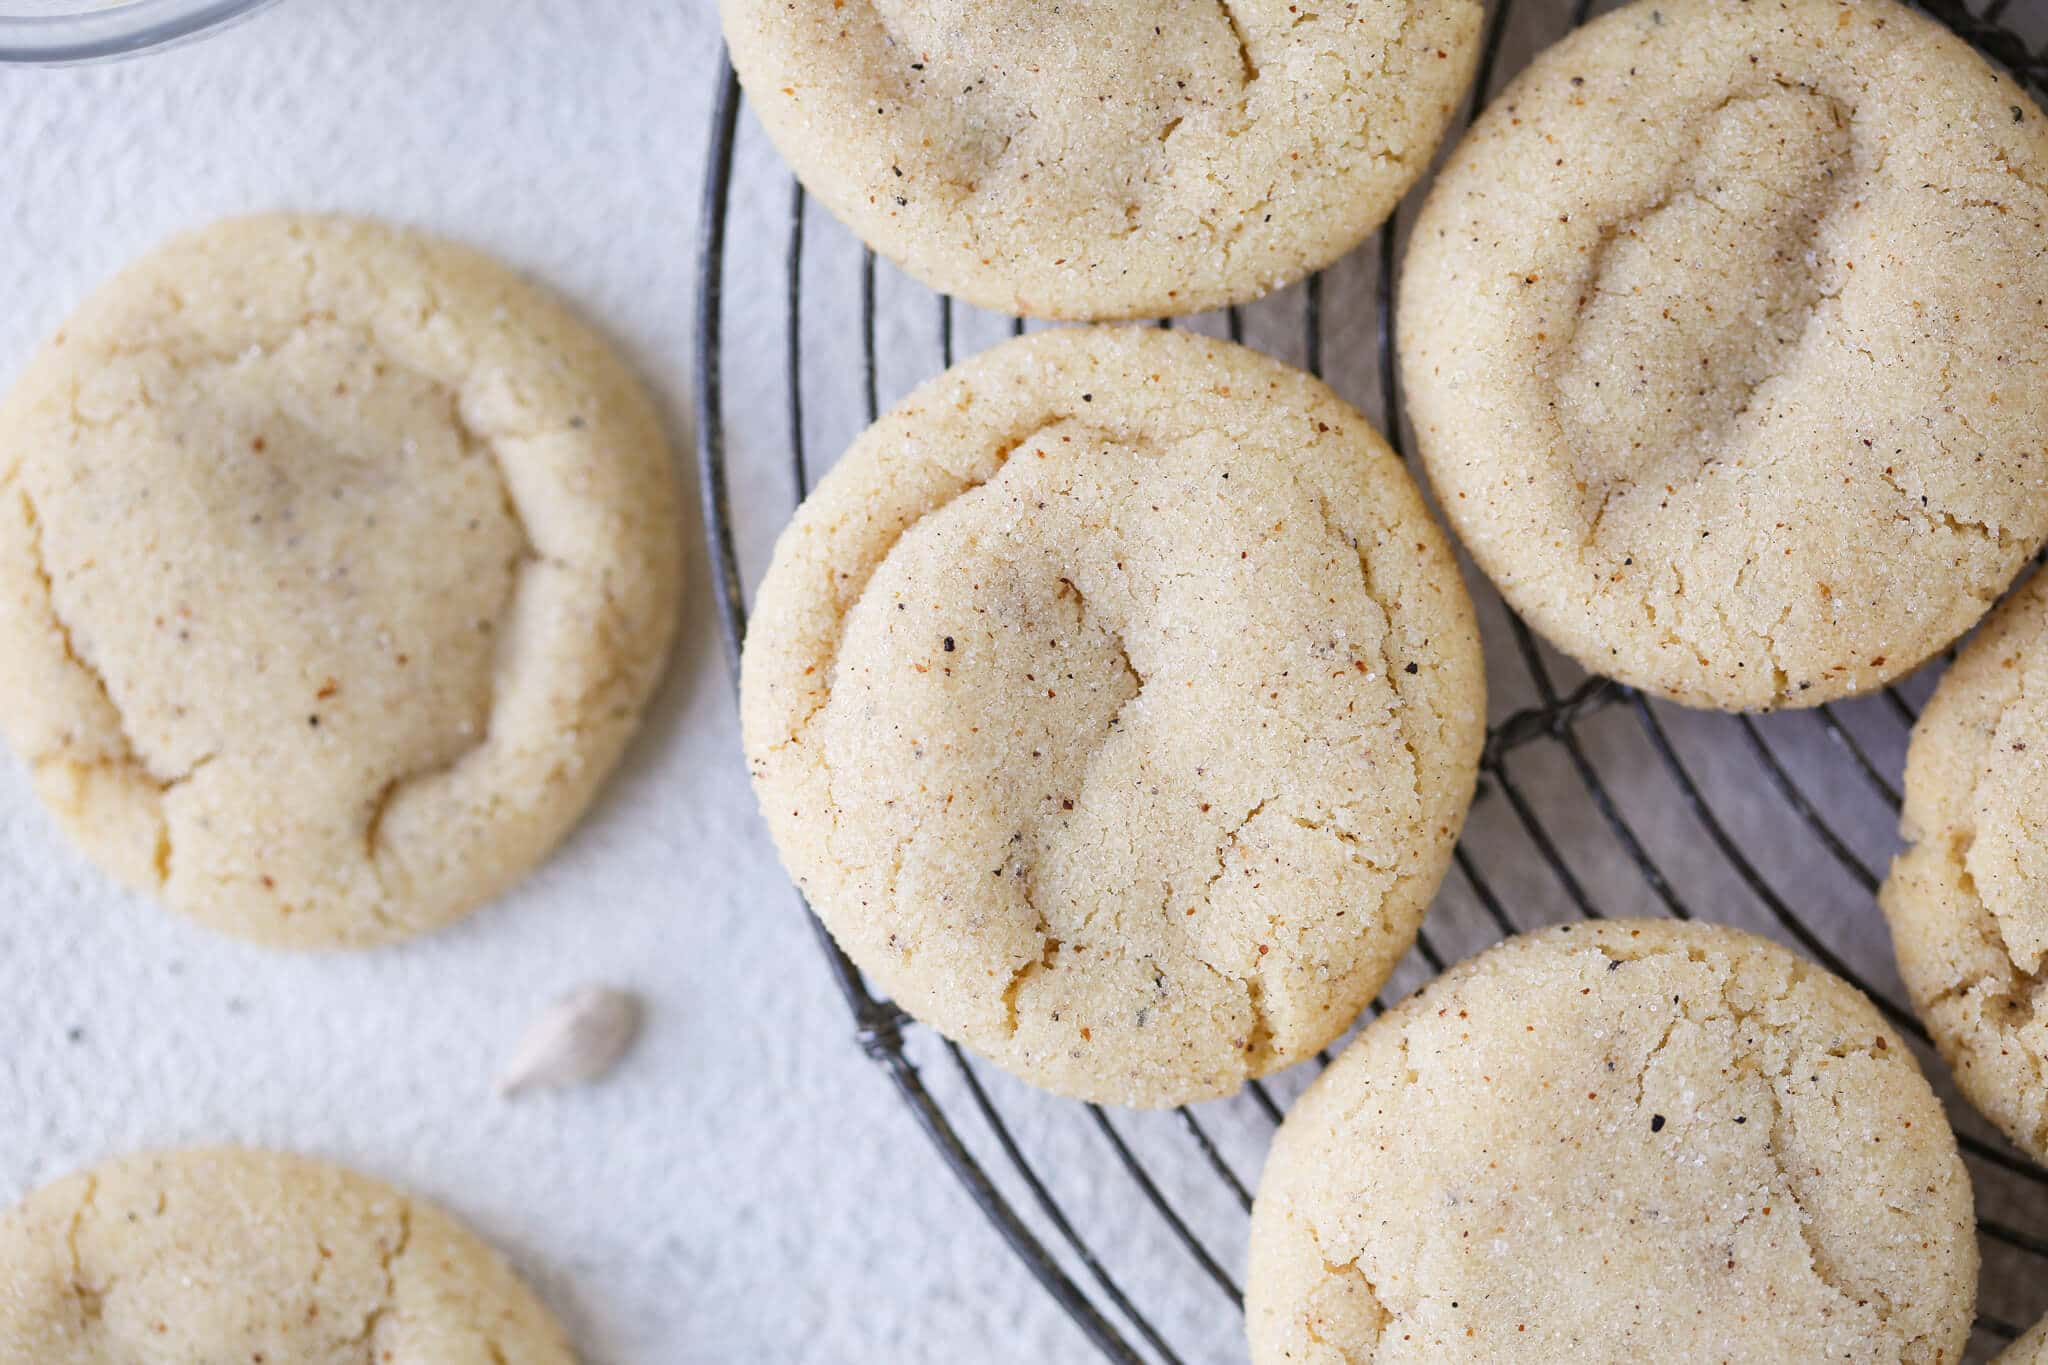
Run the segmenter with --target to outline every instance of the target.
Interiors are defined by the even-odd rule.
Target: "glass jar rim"
[[[69,14],[0,16],[0,64],[66,65],[115,58],[151,51],[192,39],[267,7],[276,0],[127,0],[119,4],[102,6]]]

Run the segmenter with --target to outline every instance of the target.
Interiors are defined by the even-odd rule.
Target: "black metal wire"
[[[1588,918],[1604,914],[1536,803],[1517,781],[1512,761],[1525,748],[1553,744],[1561,749],[1594,809],[1658,902],[1676,919],[1693,919],[1693,910],[1639,836],[1581,739],[1580,728],[1615,710],[1633,714],[1661,770],[1722,861],[1762,909],[1815,960],[1861,989],[1904,1032],[1925,1046],[1928,1034],[1908,1010],[1869,986],[1779,893],[1711,805],[1653,704],[1634,690],[1597,676],[1562,691],[1552,678],[1542,650],[1519,616],[1506,612],[1514,644],[1539,702],[1490,726],[1481,767],[1575,910]],[[981,1064],[952,1042],[943,1044],[976,1115],[1040,1221],[1093,1284],[1093,1293],[1070,1275],[975,1151],[907,1054],[909,1017],[868,990],[858,970],[813,916],[811,926],[855,1021],[857,1041],[888,1075],[947,1165],[1024,1264],[1108,1360],[1179,1365],[1181,1358],[1108,1268],[1044,1180],[978,1074]],[[722,64],[715,93],[702,210],[698,310],[699,481],[725,656],[735,684],[747,618],[727,481],[721,343],[732,180],[741,96],[729,62]],[[806,196],[793,188],[785,256],[787,422],[794,489],[800,499],[811,485],[806,458],[802,330]],[[1102,1109],[1086,1110],[1122,1170],[1198,1268],[1234,1308],[1242,1308],[1239,1284]],[[1874,891],[1880,874],[1851,849],[1780,760],[1765,726],[1738,716],[1747,748],[1781,802],[1862,892]],[[1974,14],[1959,0],[1921,0],[1921,4],[2037,90],[2048,88],[2048,58],[1998,23],[2008,0],[1991,0]],[[1392,221],[1379,233],[1374,304],[1384,427],[1397,452],[1404,448],[1394,339],[1398,231]],[[875,254],[860,258],[861,393],[870,422],[880,409]],[[1901,793],[1832,705],[1810,713],[1888,810],[1898,811]],[[1241,1212],[1251,1209],[1252,1193],[1197,1115],[1184,1108],[1176,1116],[1195,1152]],[[1467,123],[1490,96],[1514,0],[1495,0],[1485,30]],[[1958,1133],[1967,1158],[2044,1190],[2048,1174],[2000,1141]],[[1500,936],[1519,930],[1466,843],[1453,851],[1456,871]],[[1306,363],[1320,375],[1324,358],[1326,287],[1319,275],[1303,289]],[[2015,1254],[2048,1261],[2048,1236],[1988,1217],[1979,1232]],[[1266,1085],[1253,1081],[1243,1097],[1271,1125],[1284,1113]],[[1893,722],[1910,728],[1919,712],[1897,687],[1881,692]],[[938,316],[943,364],[954,361],[954,306],[940,298]],[[1976,1326],[1989,1337],[2010,1341],[2023,1329],[1982,1313]],[[1431,971],[1442,971],[1446,958],[1425,934],[1416,953]],[[1245,315],[1235,307],[1225,313],[1228,336],[1243,340]],[[1584,22],[1594,0],[1571,0],[1571,23]]]
[[[1537,689],[1545,712],[1554,718],[1550,731],[1564,749],[1576,775],[1605,822],[1638,867],[1650,888],[1674,918],[1688,921],[1694,917],[1628,821],[1623,818],[1605,782],[1586,753],[1575,727],[1579,720],[1620,698],[1620,690],[1602,679],[1590,680],[1569,698],[1560,699],[1533,637],[1525,628],[1514,632],[1519,654]],[[1505,773],[1505,747],[1488,754],[1487,770]]]
[[[1866,865],[1847,845],[1809,800],[1766,742],[1755,720],[1747,715],[1736,717],[1741,730],[1769,778],[1771,784],[1791,809],[1805,821],[1835,861],[1869,894],[1875,895],[1882,881],[1881,875]]]
[[[1830,738],[1848,752],[1862,774],[1884,802],[1896,813],[1902,808],[1903,800],[1900,792],[1882,773],[1850,730],[1843,725],[1831,704],[1821,704],[1813,712]]]
[[[2025,1329],[1980,1310],[1976,1324],[1977,1329],[1998,1339],[2002,1344],[2011,1342],[2019,1337]]]
[[[1252,1195],[1190,1110],[1183,1107],[1178,1112],[1185,1128],[1208,1162],[1212,1170],[1245,1212],[1249,1213],[1252,1206]]]
[[[1215,1283],[1241,1311],[1243,1301],[1242,1291],[1163,1194],[1146,1168],[1137,1158],[1099,1105],[1089,1105],[1088,1110],[1096,1125],[1131,1178],[1211,1281]]]

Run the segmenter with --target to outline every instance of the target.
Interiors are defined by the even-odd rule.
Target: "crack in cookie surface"
[[[1829,218],[1854,197],[1863,180],[1851,154],[1850,113],[1839,101],[1811,87],[1764,83],[1759,89],[1731,95],[1697,121],[1698,146],[1678,164],[1665,191],[1639,214],[1602,225],[1556,377],[1561,422],[1588,498],[1601,504],[1638,483],[1688,482],[1707,464],[1744,456],[1731,442],[1764,386],[1781,374],[1825,292],[1819,250]]]
[[[316,323],[269,350],[195,368],[142,352],[135,362],[152,369],[147,394],[104,430],[64,451],[30,452],[20,470],[37,568],[70,660],[104,696],[114,723],[105,744],[62,746],[30,757],[41,770],[111,764],[111,773],[69,772],[73,783],[121,782],[155,815],[148,857],[160,889],[176,905],[195,904],[237,882],[274,892],[277,917],[329,913],[338,889],[288,873],[291,845],[310,836],[328,849],[321,879],[340,879],[352,860],[366,880],[362,891],[338,890],[385,925],[394,919],[378,838],[385,813],[422,779],[450,770],[482,745],[495,704],[497,638],[509,628],[519,566],[535,554],[489,446],[461,422],[459,395],[392,365],[367,331]],[[221,804],[252,786],[268,789],[257,816],[286,857],[243,865],[217,838],[230,819]],[[333,786],[303,781],[308,766],[336,765],[336,744],[347,748]],[[45,505],[61,508],[54,555]],[[425,566],[426,590],[415,595],[410,566]],[[436,631],[424,613],[448,614],[453,630]],[[422,554],[420,543],[438,539],[455,553]],[[309,370],[329,392],[299,389]],[[135,488],[115,489],[131,465]],[[368,432],[348,427],[370,414]]]

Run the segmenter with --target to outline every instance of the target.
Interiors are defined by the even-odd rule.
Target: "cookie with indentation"
[[[1957,1362],[1971,1329],[1978,1271],[1971,1187],[1943,1110],[1903,1042],[1859,992],[1775,944],[1733,929],[1665,920],[1574,924],[1512,939],[1458,966],[1366,1028],[1288,1114],[1268,1160],[1252,1218],[1247,1313],[1254,1365],[1336,1365],[1356,1361],[1495,1362],[1770,1361]]]
[[[870,245],[929,285],[980,305],[1018,314],[1096,320],[1182,314],[1248,300],[1330,264],[1378,226],[1429,161],[1472,77],[1483,10],[1477,0],[1390,0],[1310,6],[1271,0],[1075,0],[1052,6],[1016,0],[795,0],[722,0],[723,29],[751,107],[807,189]]]
[[[787,867],[847,953],[910,1013],[1037,1085],[1092,1100],[1157,1106],[1217,1095],[1312,1054],[1350,1025],[1409,945],[1443,874],[1473,791],[1484,714],[1482,665],[1471,609],[1448,548],[1399,462],[1363,418],[1312,377],[1238,346],[1153,328],[1055,330],[1003,345],[935,379],[870,428],[806,502],[776,548],[745,647],[742,720],[755,788]]]
[[[653,404],[611,348],[555,301],[482,255],[427,237],[340,218],[266,217],[224,223],[174,241],[108,283],[50,341],[0,408],[0,724],[56,818],[98,863],[212,927],[280,946],[321,947],[384,943],[445,924],[511,884],[565,833],[622,750],[666,655],[679,596],[680,552],[673,473]]]
[[[1910,847],[1897,858],[1880,897],[1891,928],[1900,971],[1920,1015],[1966,1096],[2035,1159],[2048,1162],[2048,579],[2037,575],[2003,604],[1946,675],[1914,728],[1906,769],[1903,832]]]
[[[498,1254],[442,1210],[359,1174],[298,1156],[246,1149],[201,1149],[146,1154],[115,1160],[41,1188],[0,1219],[0,1365],[214,1365],[266,1361],[294,1365],[425,1365],[429,1362],[573,1365],[574,1356],[554,1319]]]
[[[1809,705],[1872,689],[1906,673],[1974,624],[2048,533],[2048,254],[2048,127],[2032,99],[1938,23],[1888,0],[1644,0],[1587,25],[1545,53],[1491,105],[1440,177],[1414,230],[1401,289],[1400,362],[1419,447],[1453,528],[1511,604],[1585,668],[1692,705],[1739,709]]]
[[[2048,1319],[2044,1319],[1998,1357],[1994,1365],[2048,1365]]]

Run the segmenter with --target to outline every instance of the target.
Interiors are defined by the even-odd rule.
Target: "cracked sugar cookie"
[[[1152,328],[1059,330],[1011,342],[948,371],[872,426],[805,504],[778,544],[746,644],[742,722],[756,791],[788,868],[848,954],[908,1011],[1023,1078],[1060,1093],[1106,1102],[1160,1106],[1232,1092],[1245,1081],[1311,1055],[1350,1025],[1409,945],[1443,874],[1472,794],[1484,719],[1483,678],[1472,611],[1448,548],[1399,462],[1362,417],[1310,376],[1237,346]]]
[[[1251,299],[1332,263],[1380,224],[1429,161],[1473,75],[1483,8],[1476,0],[1354,0],[1311,6],[1264,0],[1072,0],[1056,5],[1000,0],[721,0],[725,34],[752,108],[808,190],[873,247],[934,288],[1004,312],[1081,320],[1183,314]]]
[[[1549,49],[1493,103],[1437,182],[1412,236],[1401,293],[1400,360],[1419,447],[1454,529],[1511,603],[1554,643],[1591,670],[1689,704],[1735,709],[1809,705],[1874,688],[1909,671],[1974,624],[2048,532],[2048,254],[2048,132],[2034,102],[1942,26],[1889,0],[1657,0],[1616,10]]]
[[[2048,1162],[2048,579],[2038,574],[2003,605],[1950,669],[1914,729],[1906,767],[1903,833],[1911,846],[1896,861],[1880,897],[1892,931],[1902,978],[1965,1096],[2035,1159]]]
[[[573,1365],[574,1357],[552,1316],[497,1254],[443,1211],[366,1177],[302,1157],[242,1148],[151,1153],[117,1160],[46,1186],[0,1219],[0,1365],[208,1365],[266,1361],[294,1365],[357,1365],[366,1359],[390,1365],[494,1361],[506,1365]]]
[[[610,348],[554,301],[481,255],[424,237],[335,218],[267,217],[223,223],[177,240],[117,277],[67,322],[0,406],[0,728],[32,770],[39,795],[92,858],[214,928],[284,947],[360,946],[394,940],[445,924],[510,885],[569,829],[624,746],[665,658],[679,599],[680,549],[672,470],[654,407]]]
[[[1857,1361],[1929,1365],[1960,1360],[1973,1317],[1978,1268],[1971,1188],[1944,1113],[1905,1045],[1863,995],[1780,947],[1736,930],[1667,920],[1574,924],[1512,939],[1458,966],[1369,1026],[1290,1111],[1268,1161],[1252,1218],[1247,1313],[1254,1365],[1407,1362]]]

